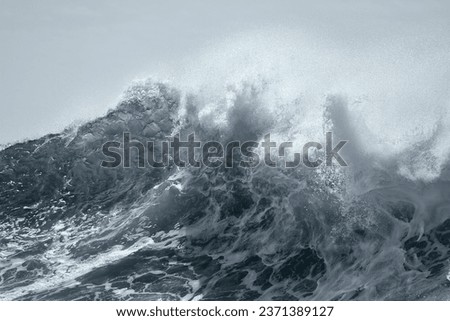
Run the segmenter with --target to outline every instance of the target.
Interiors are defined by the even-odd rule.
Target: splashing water
[[[432,49],[416,43],[392,42],[379,47],[368,46],[353,52],[344,46],[272,30],[243,35],[207,50],[204,55],[155,77],[170,79],[167,83],[150,80],[137,81],[124,94],[117,107],[105,116],[59,134],[17,144],[0,151],[0,256],[0,298],[4,300],[95,300],[176,300],[207,299],[314,300],[449,299],[450,230],[449,133],[448,50],[442,45]],[[269,131],[277,140],[294,142],[294,147],[311,140],[322,141],[326,130],[349,142],[344,155],[350,166],[286,169],[261,166],[254,168],[101,168],[101,145],[107,141],[120,139],[123,132],[130,132],[133,138],[144,142],[173,134],[196,132],[202,140],[218,140],[225,143],[234,139],[260,139]]]

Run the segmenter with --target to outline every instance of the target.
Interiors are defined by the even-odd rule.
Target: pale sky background
[[[298,28],[314,37],[325,39],[353,48],[391,36],[415,39],[425,46],[439,44],[450,45],[450,1],[362,1],[335,1],[241,0],[213,1],[129,0],[125,1],[105,0],[74,1],[56,0],[27,1],[21,0],[0,0],[0,145],[59,131],[74,121],[103,115],[114,103],[124,88],[134,79],[175,63],[189,55],[193,56],[203,48],[223,38],[249,29],[276,26]]]

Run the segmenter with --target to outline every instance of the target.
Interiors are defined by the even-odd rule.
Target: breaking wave
[[[168,81],[147,80],[137,81],[125,91],[118,105],[104,116],[64,132],[9,146],[0,152],[0,300],[364,300],[449,299],[450,239],[449,108],[448,71],[444,56],[419,47],[413,55],[404,56],[405,49],[398,44],[382,54],[371,48],[360,49],[357,57],[339,48],[305,39],[255,33],[207,50],[205,56],[174,71],[165,70]],[[142,141],[157,140],[176,133],[196,133],[202,141],[260,140],[269,131],[278,141],[292,141],[299,146],[307,141],[321,141],[328,130],[348,142],[343,153],[350,166],[288,169],[261,166],[254,168],[102,168],[101,145],[107,141],[121,140],[123,132],[130,132],[133,138]]]

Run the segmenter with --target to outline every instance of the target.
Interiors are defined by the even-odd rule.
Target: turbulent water
[[[105,116],[55,134],[9,146],[0,152],[0,300],[403,300],[450,299],[450,196],[449,125],[444,96],[435,94],[436,84],[426,77],[419,78],[428,85],[417,87],[404,77],[401,86],[387,78],[384,66],[369,76],[378,80],[376,88],[355,80],[369,95],[341,95],[342,88],[329,87],[325,96],[315,89],[330,76],[300,68],[293,74],[279,66],[274,69],[296,80],[285,82],[271,74],[271,67],[264,71],[267,77],[248,77],[243,81],[229,81],[236,74],[252,74],[246,59],[233,69],[227,64],[226,77],[220,77],[206,66],[208,85],[202,87],[193,81],[187,86],[148,80],[135,83],[125,93],[117,106]],[[274,168],[263,165],[254,168],[180,168],[173,166],[162,168],[104,168],[99,165],[105,157],[100,150],[103,143],[113,140],[121,142],[124,131],[139,141],[159,140],[177,133],[184,135],[193,132],[203,141],[261,140],[267,132],[277,141],[292,141],[297,149],[310,140],[323,141],[325,131],[332,131],[336,138],[349,140],[342,153],[350,166]],[[332,60],[321,58],[332,76],[342,75]],[[289,85],[302,79],[303,92]],[[211,79],[225,84],[219,91]],[[307,67],[315,61],[306,59]],[[261,64],[253,68],[261,72]]]
[[[330,167],[285,169],[268,167],[242,168],[104,168],[99,165],[104,158],[100,145],[109,140],[121,141],[122,132],[130,132],[134,138],[143,141],[160,139],[175,132],[185,133],[195,131],[204,140],[260,139],[268,129],[282,137],[295,137],[294,114],[284,119],[269,112],[255,114],[255,104],[259,104],[258,91],[248,85],[232,90],[234,96],[221,102],[225,114],[219,125],[213,126],[214,120],[206,121],[202,104],[195,96],[183,97],[179,91],[164,84],[147,81],[133,86],[118,106],[103,117],[62,133],[10,146],[1,152],[1,184],[0,215],[1,225],[0,298],[22,300],[187,300],[195,299],[278,300],[297,300],[448,299],[450,282],[450,179],[447,163],[438,164],[431,151],[433,142],[404,151],[395,159],[365,154],[360,148],[357,137],[351,136],[346,155],[350,163],[348,167]],[[346,100],[339,97],[327,97],[320,122],[341,137],[352,134]],[[431,159],[424,164],[434,176],[428,179],[413,180],[408,176],[426,171],[413,161],[415,157]],[[439,140],[437,129],[430,139]]]

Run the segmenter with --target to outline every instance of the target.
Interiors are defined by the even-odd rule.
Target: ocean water
[[[135,82],[125,91],[117,105],[104,116],[44,137],[15,144],[0,151],[0,300],[448,300],[450,293],[450,134],[447,54],[432,53],[425,47],[416,47],[413,53],[396,43],[382,52],[373,52],[371,48],[359,49],[357,55],[316,42],[256,34],[229,41],[206,51],[205,56],[159,76]],[[103,168],[101,145],[110,140],[120,141],[124,131],[138,141],[159,140],[177,133],[184,135],[193,132],[203,141],[261,140],[268,132],[276,141],[292,141],[298,150],[307,141],[324,141],[325,131],[332,131],[335,139],[349,140],[343,151],[348,167],[330,166],[286,168],[261,165],[255,168],[180,168],[173,166],[162,168]]]

